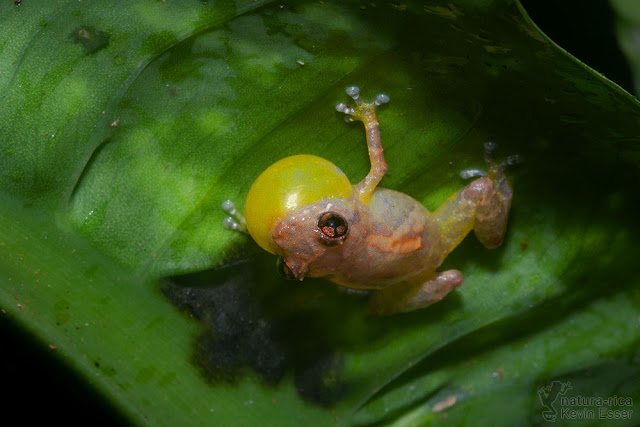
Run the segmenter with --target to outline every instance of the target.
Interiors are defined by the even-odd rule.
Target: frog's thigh
[[[457,270],[449,270],[443,272],[435,273],[424,282],[412,283],[403,283],[387,287],[373,292],[370,298],[370,305],[371,311],[375,314],[385,315],[414,310],[425,307],[439,301],[454,289],[461,285],[463,281],[463,276],[461,272]]]
[[[511,195],[510,186],[508,192],[502,191],[501,185],[496,187],[490,178],[485,177],[475,180],[446,201],[435,213],[441,228],[441,234],[447,254],[459,244],[469,231],[473,229],[478,239],[486,248],[497,248],[502,242],[506,229],[508,215],[511,203]]]

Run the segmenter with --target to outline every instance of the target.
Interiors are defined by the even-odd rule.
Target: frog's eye
[[[335,242],[346,238],[348,231],[348,224],[345,218],[341,215],[335,212],[325,212],[318,218],[318,226],[324,236],[328,238],[327,242]]]
[[[275,253],[271,240],[271,233],[277,224],[292,213],[322,200],[326,200],[351,197],[352,187],[347,177],[339,168],[329,161],[319,157],[310,155],[295,155],[278,161],[265,170],[256,180],[249,191],[245,204],[245,216],[248,230],[254,240],[264,249],[270,252]]]

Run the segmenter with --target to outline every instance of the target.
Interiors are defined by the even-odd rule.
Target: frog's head
[[[245,214],[248,231],[254,240],[264,249],[271,253],[279,255],[279,270],[284,277],[293,279],[302,280],[309,271],[311,264],[322,258],[321,268],[326,271],[326,265],[335,257],[338,262],[339,248],[349,237],[358,221],[358,205],[360,204],[346,175],[334,164],[320,157],[309,155],[295,155],[278,161],[265,170],[254,182],[248,194],[245,204]]]

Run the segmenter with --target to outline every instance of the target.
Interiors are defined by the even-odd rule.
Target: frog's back
[[[377,188],[373,194],[368,206],[377,228],[381,231],[385,229],[394,230],[408,224],[408,221],[423,222],[431,218],[431,213],[421,204],[411,197],[403,193],[397,191],[384,188]]]
[[[371,225],[366,243],[366,262],[369,266],[367,271],[371,276],[368,280],[372,288],[379,287],[373,283],[386,284],[392,282],[405,280],[409,276],[427,270],[434,270],[442,261],[439,252],[440,240],[432,215],[424,206],[414,199],[407,195],[393,190],[377,188],[367,206]]]

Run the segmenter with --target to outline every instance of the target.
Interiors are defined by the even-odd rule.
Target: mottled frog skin
[[[496,165],[490,156],[496,144],[485,143],[486,171],[464,171],[463,177],[480,176],[447,200],[435,212],[431,212],[411,197],[397,191],[376,187],[387,171],[375,108],[389,99],[381,94],[371,103],[362,102],[357,87],[351,87],[346,90],[356,105],[337,104],[337,110],[346,114],[350,120],[358,120],[364,123],[371,166],[369,174],[359,183],[352,185],[342,171],[325,159],[308,155],[291,156],[270,166],[253,184],[245,202],[246,223],[228,200],[223,207],[238,218],[239,222],[227,218],[226,227],[242,230],[246,229],[261,247],[279,256],[279,271],[289,279],[302,280],[306,277],[324,277],[344,287],[371,291],[370,304],[373,313],[390,314],[418,309],[437,302],[463,282],[463,275],[459,270],[436,271],[448,254],[473,230],[479,241],[488,248],[497,248],[502,243],[512,198],[512,190],[504,174],[504,168],[519,161],[516,155]]]

